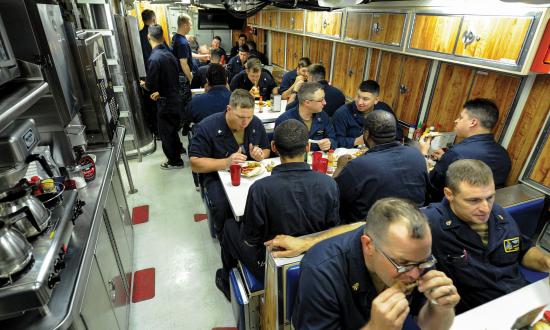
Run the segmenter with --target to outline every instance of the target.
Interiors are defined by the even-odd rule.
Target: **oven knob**
[[[61,279],[59,274],[51,273],[48,279],[48,287],[51,289],[53,289],[55,285],[59,282],[60,282],[60,278]]]
[[[61,270],[65,268],[65,261],[62,259],[60,258],[56,259],[56,260],[54,264],[54,270],[55,272],[59,272]]]

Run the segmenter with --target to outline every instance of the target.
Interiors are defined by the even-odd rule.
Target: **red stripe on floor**
[[[147,222],[149,219],[149,205],[141,205],[143,206],[138,206],[133,208],[132,213],[132,224],[137,225],[137,224],[141,224]]]
[[[134,272],[134,284],[132,298],[132,302],[135,303],[146,300],[152,299],[155,295],[155,268],[149,268],[141,270]]]
[[[207,215],[205,214],[194,214],[194,221],[197,222],[202,221],[207,219]]]

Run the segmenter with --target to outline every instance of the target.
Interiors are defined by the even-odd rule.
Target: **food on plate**
[[[361,156],[368,151],[368,148],[362,148],[358,150],[353,153],[352,156],[356,158]]]
[[[264,168],[262,167],[261,163],[254,161],[250,161],[243,163],[241,166],[241,175],[247,177],[252,177],[260,174],[264,172]]]
[[[266,163],[266,168],[267,172],[272,172],[273,168],[276,166],[275,162],[271,161],[267,164]]]

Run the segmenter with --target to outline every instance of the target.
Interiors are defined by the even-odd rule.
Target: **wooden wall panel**
[[[535,145],[537,137],[550,110],[550,75],[538,75],[534,83],[521,116],[518,122],[511,140],[507,149],[512,161],[512,168],[508,177],[506,184],[509,185],[515,184],[519,178],[520,173],[526,162],[530,152]],[[539,159],[538,165],[530,178],[541,183],[545,181],[544,176],[548,181],[548,167],[546,170],[546,175],[543,171],[543,160]],[[550,154],[547,141],[546,150],[546,155]],[[550,164],[550,161],[547,156],[542,158],[546,158],[546,164]],[[546,182],[545,186],[550,186],[550,182]]]
[[[286,70],[293,70],[297,67],[299,59],[302,57],[303,47],[303,37],[298,35],[288,34],[287,36],[286,59]]]
[[[322,21],[317,23],[321,25],[320,33],[331,36],[339,36],[341,32],[342,15],[343,16],[342,12],[322,12]]]
[[[453,51],[457,34],[459,30],[462,17],[460,16],[442,16],[422,14],[417,14],[414,23],[414,28],[410,43],[410,48],[419,49],[451,54]]]
[[[399,91],[399,85],[403,63],[405,56],[400,54],[389,52],[382,52],[382,56],[379,70],[377,80],[380,86],[380,94],[379,96],[380,100],[395,108]]]
[[[454,127],[454,121],[458,116],[466,99],[467,99],[474,76],[474,69],[467,67],[453,64],[443,63],[440,68],[428,115],[427,124],[432,125],[441,124],[441,131],[452,131]]]
[[[468,99],[481,98],[487,98],[492,100],[497,104],[499,111],[499,120],[493,131],[496,140],[498,140],[500,136],[507,117],[511,109],[514,100],[522,79],[518,76],[508,75],[490,71],[485,71],[477,70],[475,76],[474,82]]]
[[[333,43],[332,41],[308,37],[305,37],[305,44],[303,52],[303,56],[310,58],[312,63],[318,63],[322,64],[325,68],[327,73],[327,81],[329,78],[331,67],[331,63]]]
[[[398,14],[374,13],[372,20],[370,39],[373,42],[386,44],[391,45],[400,45],[403,32],[403,30],[406,14]]]
[[[354,97],[356,93],[357,88],[363,80],[365,70],[365,66],[367,54],[367,48],[361,47],[352,46],[350,49],[350,58],[348,74],[348,85],[346,86],[346,90],[344,94],[350,97]]]
[[[378,49],[371,49],[371,56],[369,64],[368,62],[369,68],[368,79],[371,80],[376,80],[378,75],[378,61],[381,55],[382,51]]]
[[[285,43],[285,33],[275,32],[271,31],[271,43],[272,41],[271,50],[271,59],[272,63],[279,66],[284,67]]]
[[[543,148],[530,176],[531,179],[545,186],[550,188],[550,139],[547,140]]]
[[[333,74],[332,79],[332,83],[335,87],[339,89],[346,95],[347,95],[344,90],[346,86],[347,74],[348,69],[349,57],[350,46],[345,44],[337,43],[336,46]]]
[[[318,12],[308,11],[306,13],[306,32],[311,33],[320,33],[321,29],[322,17],[322,12]]]
[[[348,12],[347,19],[345,34],[345,38],[355,40],[362,40],[366,41],[369,39],[371,28],[367,28],[372,26],[372,13],[360,12]]]
[[[168,18],[166,11],[166,6],[161,4],[152,4],[148,2],[135,2],[135,7],[137,11],[137,15],[135,15],[138,20],[138,24],[140,31],[144,25],[141,17],[141,13],[146,9],[154,10],[156,19],[157,24],[161,25],[163,31],[163,35],[166,42],[169,46],[171,43],[171,36],[169,36]]]
[[[397,118],[411,125],[417,124],[421,108],[422,101],[431,64],[431,60],[409,56],[405,56],[400,83],[400,86],[404,86],[405,90],[400,90],[395,104],[393,108]]]
[[[460,36],[469,31],[473,32],[478,39],[466,46],[460,38],[457,44],[455,54],[462,56],[481,58],[510,63],[517,63],[526,35],[533,20],[533,17],[506,17],[484,16],[465,16],[462,25]]]

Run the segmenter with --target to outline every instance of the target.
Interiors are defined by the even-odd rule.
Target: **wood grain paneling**
[[[310,58],[312,63],[318,63],[322,64],[325,68],[327,73],[327,80],[329,79],[329,75],[331,67],[332,48],[333,42],[331,41],[308,37],[305,37],[305,46],[303,56]]]
[[[540,153],[532,172],[530,176],[531,179],[545,186],[550,188],[550,139],[547,139],[542,151]]]
[[[303,49],[303,37],[298,35],[288,34],[287,36],[286,59],[286,70],[293,70],[297,67],[299,59],[304,55],[302,55]]]
[[[138,24],[140,31],[144,25],[141,17],[141,13],[146,9],[154,10],[156,19],[157,24],[161,25],[165,42],[170,45],[172,36],[169,36],[168,22],[168,18],[166,14],[166,6],[159,4],[152,4],[148,2],[136,2],[135,5],[137,10],[139,14],[136,16],[138,20]]]
[[[370,36],[370,29],[364,27],[370,27],[372,24],[372,13],[360,12],[348,12],[347,16],[347,20],[345,32],[345,39],[367,41]]]
[[[454,127],[454,121],[458,116],[466,99],[467,99],[473,80],[475,71],[471,68],[453,64],[443,63],[440,68],[428,115],[427,124],[432,125],[441,124],[441,131],[452,131]]]
[[[272,41],[271,50],[271,57],[272,63],[279,66],[284,67],[285,47],[285,40],[286,34],[278,32],[271,31],[271,43]]]
[[[537,137],[550,110],[550,79],[550,75],[538,75],[533,85],[521,116],[517,124],[512,138],[507,149],[512,161],[512,167],[506,183],[508,185],[515,184],[519,178],[520,173],[532,149],[535,145]],[[542,165],[543,160],[539,159],[531,178],[541,183],[546,180],[546,186],[550,186],[550,182],[548,182],[548,165],[545,173]],[[547,142],[545,149],[546,155],[550,153]],[[550,163],[548,156],[546,156],[546,164]]]
[[[368,79],[372,80],[376,80],[378,75],[378,61],[381,54],[381,50],[377,49],[371,49],[371,56],[369,64],[368,62],[369,68]]]
[[[422,14],[417,14],[414,21],[414,27],[410,43],[411,48],[451,54],[455,44],[456,37],[460,28],[461,16],[445,16]]]
[[[370,41],[377,43],[392,45],[400,45],[402,37],[406,14],[374,13],[372,19],[370,38]]]
[[[462,27],[460,33],[460,38],[457,44],[455,55],[480,58],[511,63],[517,63],[526,36],[533,19],[532,17],[506,17],[484,16],[465,16],[463,20]],[[472,32],[475,39],[471,44],[465,46],[462,37],[469,32]]]
[[[425,90],[428,75],[431,63],[431,60],[409,56],[405,56],[402,71],[400,83],[399,85],[404,87],[404,89],[399,89],[398,97],[393,109],[398,119],[399,119],[411,125],[415,125],[417,123],[421,108],[422,101]]]
[[[499,120],[493,131],[496,140],[498,140],[500,136],[507,117],[510,111],[521,81],[521,77],[517,76],[508,75],[490,71],[477,70],[475,76],[474,82],[468,99],[481,98],[487,98],[492,100],[497,104],[499,111]]]
[[[267,11],[261,11],[262,22],[262,26],[272,28],[277,27],[278,22],[277,21],[278,13],[280,12],[273,10],[269,10]]]
[[[322,12],[318,12],[308,11],[306,13],[306,32],[311,33],[320,33],[322,18]]]
[[[325,35],[334,36],[340,36],[341,27],[342,19],[342,12],[322,12],[322,16],[321,27],[320,33]]]
[[[334,86],[338,88],[348,97],[354,97],[357,87],[363,79],[366,57],[367,49],[363,47],[359,47],[337,43],[336,48],[336,54],[332,81]]]
[[[294,31],[303,31],[304,21],[304,11],[300,10],[296,10],[294,11],[280,11],[280,28],[282,29]]]
[[[380,86],[380,92],[379,96],[380,100],[395,108],[399,91],[399,86],[403,63],[405,56],[400,54],[383,51],[378,76],[376,79]]]

